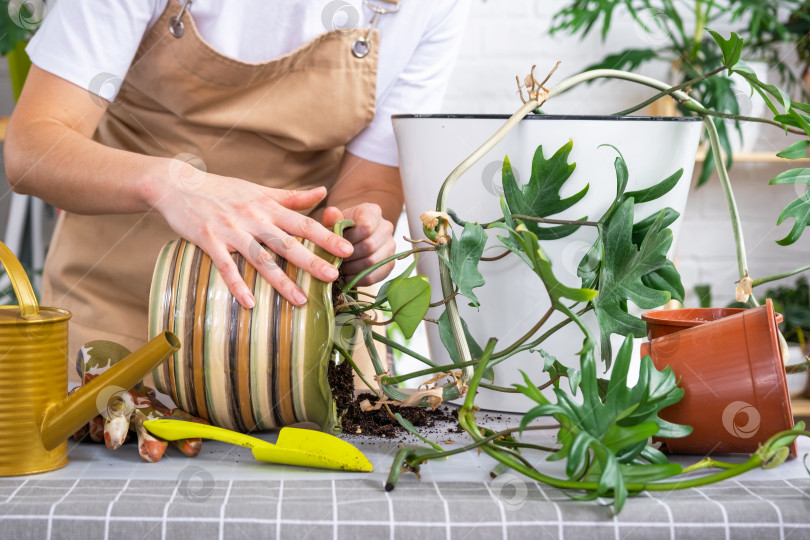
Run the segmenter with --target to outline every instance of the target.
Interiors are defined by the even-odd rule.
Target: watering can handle
[[[32,287],[22,266],[13,253],[4,243],[0,242],[0,260],[8,275],[17,298],[19,304],[22,317],[25,319],[35,316],[39,313],[39,307]]]

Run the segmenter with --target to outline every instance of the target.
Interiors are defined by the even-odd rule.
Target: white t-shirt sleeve
[[[40,29],[36,32],[26,49],[33,63],[42,69],[106,99],[112,101],[117,93],[148,27],[159,16],[166,4],[166,0],[107,0],[90,2],[85,0],[58,0],[54,4],[48,3],[49,10]]]
[[[392,81],[388,88],[378,89],[375,117],[370,125],[356,136],[347,146],[347,150],[361,158],[386,165],[398,166],[398,157],[391,119],[391,115],[413,113],[438,113],[451,75],[452,68],[460,49],[469,8],[469,0],[442,0],[433,2],[434,13],[419,42],[403,69]],[[421,4],[418,9],[426,9]],[[389,43],[383,46],[396,46]],[[381,65],[378,70],[387,68]]]

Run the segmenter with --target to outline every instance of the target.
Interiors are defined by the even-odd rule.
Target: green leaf
[[[723,64],[730,68],[734,67],[740,59],[743,45],[743,41],[738,34],[732,32],[728,40],[724,39],[720,34],[712,30],[708,30],[721,49],[723,54]]]
[[[810,147],[810,141],[797,141],[782,151],[776,154],[778,157],[786,159],[800,159],[810,157],[808,150]]]
[[[642,283],[649,288],[668,292],[672,299],[676,300],[682,304],[684,303],[685,290],[679,272],[671,261],[667,260],[664,266],[654,271],[642,276]]]
[[[625,193],[625,196],[634,198],[636,204],[639,204],[655,200],[666,194],[674,188],[680,180],[683,174],[683,169],[681,168],[670,176],[658,183],[650,187],[639,190]]]
[[[650,228],[656,221],[659,217],[659,214],[653,214],[639,221],[633,225],[632,238],[633,243],[639,247]],[[661,223],[661,227],[669,227],[680,215],[679,213],[671,208],[668,207],[663,209],[664,215],[663,219]]]
[[[611,426],[602,438],[602,443],[615,452],[616,452],[630,445],[645,441],[657,433],[659,428],[655,422],[644,422],[630,427],[626,427],[615,424]]]
[[[390,285],[387,292],[388,300],[392,310],[394,320],[399,326],[406,338],[411,338],[429,308],[431,291],[427,276],[415,276],[408,278],[394,280]]]
[[[585,196],[589,189],[588,185],[572,196],[564,199],[560,196],[560,190],[572,174],[576,167],[575,163],[568,163],[568,158],[573,146],[573,141],[569,140],[549,160],[544,157],[542,145],[537,148],[533,157],[531,175],[527,185],[518,188],[508,157],[505,158],[502,170],[502,182],[504,190],[504,197],[512,214],[524,215],[539,218],[552,216],[570,208]],[[527,222],[526,227],[538,236],[540,240],[558,239],[572,234],[578,227],[577,225],[564,225],[553,227],[543,227],[535,222]]]
[[[478,265],[486,244],[487,236],[484,230],[480,225],[468,222],[465,225],[460,238],[456,238],[454,233],[452,239],[448,264],[453,281],[457,286],[460,294],[468,298],[473,306],[479,306],[480,304],[472,289],[485,285],[485,281],[478,269]]]
[[[395,278],[385,282],[380,288],[375,299],[375,308],[381,305],[385,302],[387,302],[387,292],[388,288],[395,280],[407,278],[412,274],[415,269],[418,262],[418,253],[413,255],[413,260],[409,266],[399,275]]]
[[[516,243],[525,255],[525,259],[534,272],[538,275],[545,285],[553,302],[558,303],[564,298],[578,302],[586,302],[592,299],[597,295],[597,291],[590,289],[568,287],[560,282],[553,273],[551,263],[540,246],[536,235],[525,226],[522,222],[518,221],[518,227],[511,230],[506,224],[500,223],[494,224],[495,227],[507,230],[513,242],[503,242],[511,251]]]
[[[661,211],[639,246],[635,246],[632,241],[633,217],[633,198],[621,204],[605,226],[603,237],[603,260],[599,278],[599,293],[593,301],[594,310],[599,324],[602,344],[602,357],[609,365],[611,353],[609,336],[613,333],[628,336],[642,337],[646,335],[646,325],[638,318],[627,312],[626,300],[631,301],[644,310],[661,306],[670,300],[670,293],[648,287],[642,281],[642,277],[666,265],[666,254],[672,242],[672,232],[662,226],[665,213]]]
[[[795,220],[792,228],[787,236],[776,242],[781,245],[789,245],[794,243],[799,239],[803,232],[810,222],[810,168],[801,168],[783,172],[770,181],[770,185],[791,184],[806,184],[808,187],[804,194],[787,205],[780,214],[777,221],[777,225],[781,224],[787,219],[792,218]]]
[[[647,483],[661,480],[679,475],[683,472],[683,468],[680,464],[666,463],[660,464],[652,464],[640,465],[620,464],[620,468],[623,478],[626,483]]]
[[[579,384],[581,380],[581,372],[575,368],[566,366],[557,360],[555,357],[544,350],[540,349],[538,351],[544,360],[543,372],[547,372],[551,380],[558,377],[564,377],[568,379],[570,391],[572,395],[576,395]],[[559,379],[553,383],[553,387],[559,387]]]

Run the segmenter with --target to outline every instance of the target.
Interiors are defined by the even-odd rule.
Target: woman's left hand
[[[329,207],[324,211],[322,220],[325,227],[331,227],[338,221],[342,219],[352,219],[356,224],[344,232],[344,237],[354,245],[354,253],[344,260],[341,268],[348,281],[364,270],[397,252],[393,237],[394,225],[383,217],[381,209],[377,204],[369,203],[363,203],[341,211],[336,207]],[[384,279],[393,269],[396,262],[392,261],[375,270],[358,282],[360,286],[370,285]]]

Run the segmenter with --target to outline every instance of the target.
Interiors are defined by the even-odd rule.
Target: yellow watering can
[[[50,307],[39,307],[32,288],[21,265],[10,250],[0,241],[0,262],[5,267],[20,306],[0,306],[0,476],[26,475],[60,468],[68,464],[66,440],[83,425],[106,408],[106,401],[116,393],[130,388],[181,347],[179,341],[170,331],[163,333],[71,395],[66,397],[67,383],[68,320],[72,315],[66,310]]]

